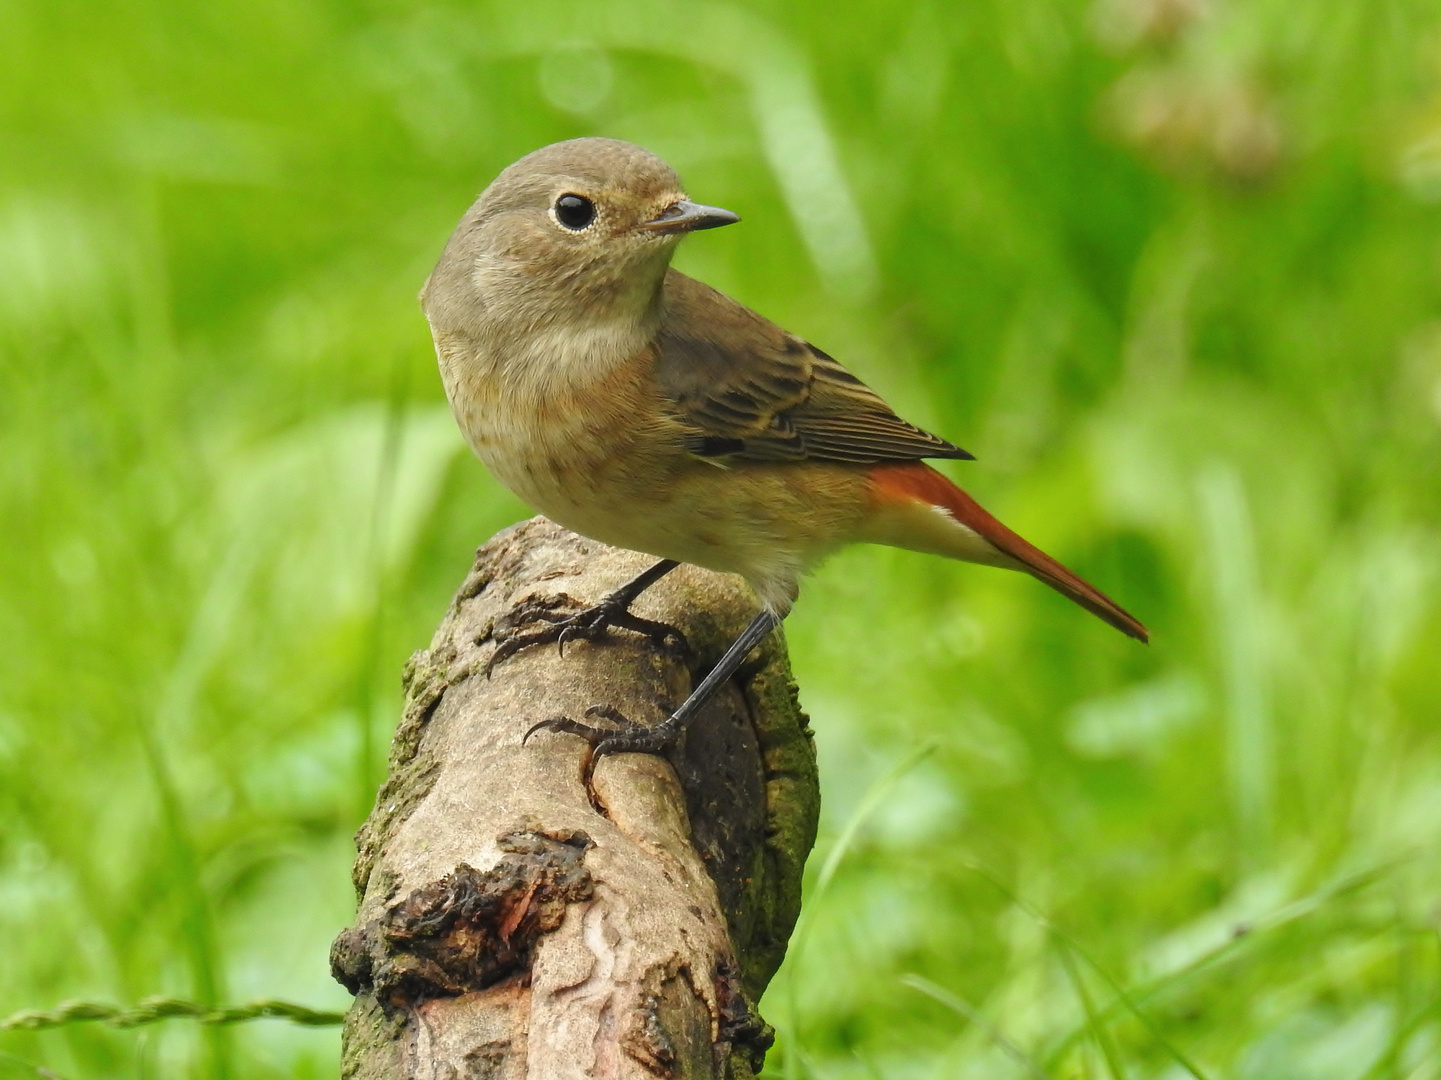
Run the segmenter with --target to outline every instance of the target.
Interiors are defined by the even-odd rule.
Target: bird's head
[[[627,142],[602,138],[584,138],[548,145],[525,156],[501,172],[463,217],[421,296],[433,326],[440,322],[458,329],[472,320],[504,320],[516,329],[641,319],[654,309],[675,244],[687,233],[739,221],[733,212],[690,202],[674,169],[650,152]]]

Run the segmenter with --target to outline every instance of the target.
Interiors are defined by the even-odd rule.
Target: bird
[[[552,716],[532,727],[582,736],[594,758],[621,752],[664,753],[702,706],[791,611],[803,576],[833,551],[856,542],[878,543],[1029,574],[1132,638],[1148,642],[1147,628],[1112,599],[1005,526],[926,460],[970,460],[973,454],[899,417],[878,394],[823,350],[670,265],[678,243],[690,233],[736,224],[738,214],[690,200],[676,171],[653,153],[621,139],[586,137],[550,144],[527,154],[500,172],[462,216],[420,293],[446,395],[465,440],[495,478],[533,508],[577,534],[655,557],[657,563],[586,609],[569,600],[535,601],[517,615],[515,632],[499,636],[488,669],[529,645],[598,638],[617,627],[665,641],[677,632],[629,611],[637,596],[682,562],[744,577],[759,599],[760,611],[684,702],[659,723],[641,724],[602,704],[587,710],[585,719]]]

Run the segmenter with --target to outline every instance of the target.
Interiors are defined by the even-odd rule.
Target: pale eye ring
[[[554,213],[557,221],[564,227],[572,231],[582,231],[594,221],[596,214],[594,203],[588,198],[572,193],[560,195],[554,205]]]

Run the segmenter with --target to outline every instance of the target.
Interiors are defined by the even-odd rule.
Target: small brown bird
[[[662,638],[669,629],[628,613],[636,596],[682,561],[745,577],[764,609],[677,711],[658,726],[635,725],[602,706],[589,711],[615,725],[602,727],[562,718],[536,726],[584,735],[598,755],[630,750],[657,751],[672,743],[699,707],[791,609],[803,574],[837,547],[856,542],[881,543],[1029,573],[1131,637],[1147,641],[1146,628],[1113,601],[1003,525],[922,459],[970,459],[972,454],[899,418],[880,397],[830,356],[726,296],[668,267],[685,234],[738,222],[733,212],[690,202],[676,173],[657,156],[624,141],[585,137],[544,147],[508,166],[465,213],[421,293],[449,402],[468,443],[499,481],[551,519],[596,540],[658,556],[662,561],[588,610],[568,614],[538,605],[528,615],[540,628],[501,640],[491,664],[530,644],[590,638],[618,625]]]

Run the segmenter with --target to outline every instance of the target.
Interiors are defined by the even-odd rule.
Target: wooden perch
[[[698,717],[672,762],[631,753],[601,759],[594,771],[594,806],[582,783],[583,741],[546,731],[520,743],[534,722],[561,712],[578,718],[591,703],[610,703],[638,721],[658,721],[687,694],[700,670],[717,659],[754,613],[754,599],[737,579],[683,566],[643,595],[634,610],[680,629],[693,649],[693,660],[622,629],[597,642],[526,649],[484,674],[496,627],[525,598],[563,593],[589,605],[654,560],[591,542],[538,517],[501,533],[484,546],[433,640],[406,665],[406,706],[392,745],[388,777],[357,839],[358,918],[332,946],[333,974],[357,996],[344,1029],[343,1076],[368,1080],[417,1077],[445,1080],[559,1080],[563,1078],[747,1078],[757,1071],[773,1037],[753,1006],[780,963],[799,910],[802,866],[814,840],[819,799],[813,747],[779,633],[762,642],[748,667]]]

